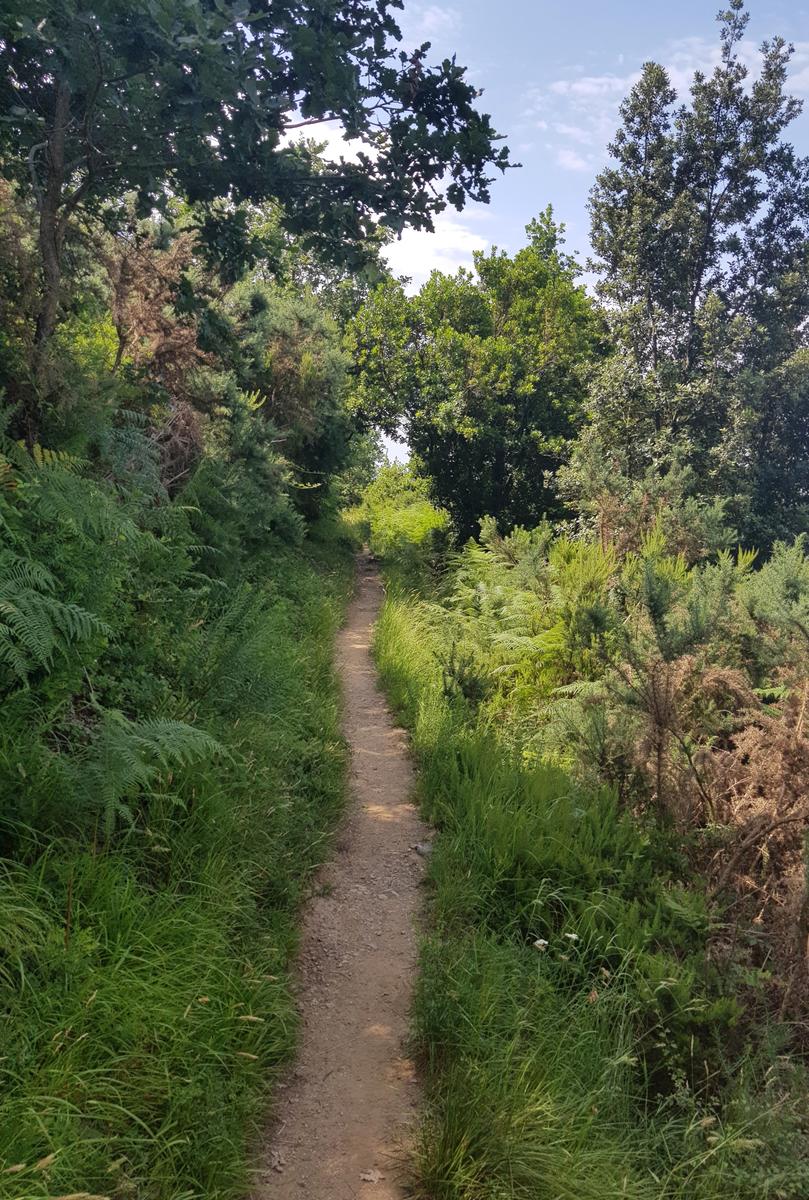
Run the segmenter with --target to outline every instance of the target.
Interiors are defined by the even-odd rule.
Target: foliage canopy
[[[402,429],[420,466],[432,482],[433,495],[451,512],[461,537],[475,534],[480,517],[490,513],[504,526],[528,522],[562,511],[552,479],[582,418],[588,371],[601,349],[600,324],[592,303],[577,280],[576,263],[562,250],[562,232],[549,209],[527,227],[528,245],[512,257],[496,249],[475,255],[476,276],[462,270],[454,278],[435,272],[415,297],[408,297],[399,283],[391,282],[376,290],[349,328],[348,343],[358,377],[353,402],[362,420],[379,423],[391,435]]]
[[[429,43],[408,52],[395,50],[401,35],[393,16],[400,0],[273,0],[251,5],[244,0],[147,0],[142,4],[105,0],[89,7],[80,0],[11,1],[0,14],[0,152],[4,173],[35,200],[39,214],[39,244],[43,285],[37,320],[37,341],[47,343],[58,321],[65,243],[71,219],[82,213],[100,214],[110,228],[128,223],[123,195],[134,192],[141,217],[166,207],[177,194],[197,207],[199,233],[216,258],[247,264],[260,253],[238,202],[280,201],[287,227],[332,256],[353,255],[380,219],[395,231],[409,224],[425,229],[448,202],[461,209],[467,197],[488,199],[489,169],[508,166],[508,150],[499,145],[489,118],[474,107],[478,93],[454,59],[428,66]],[[356,161],[323,162],[312,142],[288,140],[294,130],[333,121],[361,146]]]

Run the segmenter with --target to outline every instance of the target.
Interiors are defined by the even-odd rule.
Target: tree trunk
[[[42,270],[42,290],[36,325],[32,366],[35,392],[27,408],[25,418],[28,444],[36,441],[40,417],[40,400],[46,385],[44,376],[47,346],[57,324],[61,296],[62,262],[64,235],[62,207],[65,178],[65,144],[70,115],[70,88],[64,80],[58,79],[56,85],[52,126],[48,133],[46,152],[46,178],[39,192],[39,246]]]

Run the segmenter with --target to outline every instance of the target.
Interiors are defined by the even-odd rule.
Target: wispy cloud
[[[401,15],[398,20],[405,42],[412,44],[436,40],[440,41],[456,33],[462,23],[461,12],[456,7],[427,3],[410,3]]]
[[[561,79],[553,81],[549,86],[549,91],[555,95],[579,97],[588,99],[621,96],[631,87],[636,77],[632,75],[627,76],[611,74],[604,75],[586,75],[573,79]]]
[[[546,88],[534,88],[525,96],[520,133],[527,140],[538,130],[542,132],[546,147],[563,169],[576,172],[596,171],[605,157],[607,145],[614,134],[620,100],[632,86],[636,75],[580,75],[551,82]]]
[[[582,145],[592,145],[593,139],[592,130],[585,125],[577,125],[562,121],[553,123],[553,131],[563,137],[576,142]],[[547,123],[543,127],[547,129]]]
[[[577,151],[569,147],[562,147],[557,150],[556,154],[557,162],[563,169],[573,171],[592,171],[591,163]]]

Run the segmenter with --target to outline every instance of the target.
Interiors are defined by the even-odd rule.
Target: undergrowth
[[[453,682],[446,670],[454,629],[442,611],[397,585],[395,569],[376,633],[376,659],[391,700],[412,732],[424,811],[438,829],[431,864],[431,932],[424,946],[414,1016],[415,1044],[424,1066],[429,1104],[418,1151],[416,1194],[426,1200],[601,1200],[617,1196],[648,1200],[798,1200],[809,1188],[802,1078],[799,1066],[780,1054],[785,1038],[778,1030],[748,1041],[734,992],[706,955],[711,922],[701,887],[669,826],[626,810],[614,787],[577,781],[565,770],[523,757]]]
[[[186,1200],[244,1195],[248,1144],[277,1071],[295,1043],[296,1018],[287,971],[296,940],[296,912],[341,806],[345,774],[331,646],[349,584],[349,551],[334,527],[299,550],[272,544],[236,586],[196,589],[191,616],[172,631],[153,615],[141,625],[146,643],[111,646],[91,668],[81,709],[73,697],[46,711],[24,692],[14,693],[2,738],[4,784],[17,792],[3,835],[14,856],[0,862],[0,1198],[30,1200],[72,1193],[146,1200]],[[93,770],[111,802],[79,807],[75,792],[59,792],[84,777],[86,796],[94,796]],[[110,705],[147,707],[162,719],[134,724]]]

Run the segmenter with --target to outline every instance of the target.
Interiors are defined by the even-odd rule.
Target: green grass
[[[414,1038],[427,1084],[427,1110],[419,1143],[417,1196],[422,1200],[747,1200],[799,1200],[809,1187],[801,1087],[774,1047],[767,1061],[753,1060],[735,1032],[739,1006],[722,989],[704,958],[706,916],[698,885],[687,878],[675,846],[658,828],[645,827],[620,809],[609,789],[586,790],[557,769],[519,763],[459,698],[445,696],[440,659],[446,654],[440,619],[414,597],[393,590],[376,627],[376,657],[389,696],[410,728],[419,765],[423,808],[438,830],[430,867],[432,931],[424,946],[414,1014]]]
[[[287,973],[296,942],[297,909],[342,805],[345,765],[331,647],[351,579],[346,550],[333,544],[284,553],[248,591],[239,590],[185,640],[180,650],[188,692],[171,703],[217,739],[225,753],[163,780],[131,826],[109,848],[81,837],[41,840],[34,830],[14,830],[22,861],[0,863],[0,1198],[30,1200],[76,1193],[143,1200],[212,1200],[243,1195],[248,1185],[250,1136],[266,1109],[273,1078],[294,1047],[297,1023]]]

